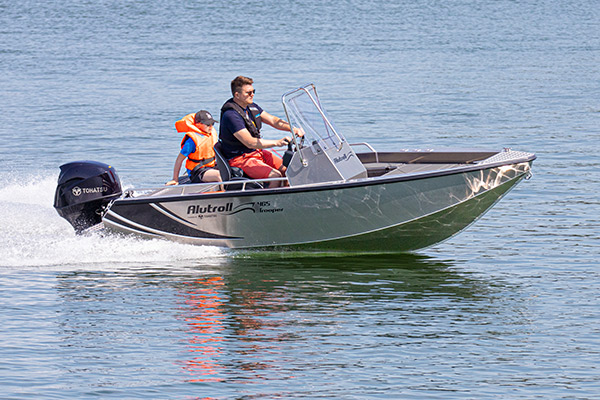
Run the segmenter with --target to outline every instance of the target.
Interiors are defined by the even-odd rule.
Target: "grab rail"
[[[255,190],[246,187],[253,183],[268,183],[277,181],[282,182],[287,182],[287,177],[280,177],[282,178],[247,179],[232,181],[201,183],[194,183],[178,185],[158,187],[140,188],[135,188],[124,190],[125,197],[132,197],[147,196],[156,197],[173,196],[189,194],[198,194],[224,191],[225,188],[234,185],[241,185],[240,191]]]
[[[364,146],[368,148],[375,156],[375,162],[379,162],[378,152],[369,144],[365,142],[361,142],[359,143],[353,143],[349,144],[351,147],[356,146]]]

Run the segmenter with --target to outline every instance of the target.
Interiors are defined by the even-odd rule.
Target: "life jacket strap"
[[[244,121],[246,128],[254,138],[261,138],[260,131],[261,126],[262,128],[262,123],[257,123],[254,118],[248,115],[245,109],[244,109],[232,99],[229,99],[223,106],[221,110],[221,116],[227,109],[232,109],[236,111],[240,115]]]
[[[213,157],[202,159],[195,159],[188,157],[189,160],[193,162],[197,163],[200,165],[205,165],[215,160],[215,157]]]

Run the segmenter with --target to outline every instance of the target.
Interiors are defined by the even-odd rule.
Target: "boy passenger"
[[[208,182],[221,182],[220,174],[216,166],[214,149],[213,148],[218,139],[217,133],[213,124],[217,122],[207,110],[201,110],[196,113],[187,115],[175,123],[176,130],[181,133],[185,133],[181,143],[181,150],[175,161],[172,180],[166,183],[166,185],[177,185],[179,172],[183,161],[187,158],[185,166],[189,177],[192,183]]]

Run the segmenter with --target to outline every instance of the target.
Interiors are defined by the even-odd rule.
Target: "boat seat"
[[[220,142],[217,142],[214,147],[217,169],[218,169],[223,182],[249,180],[249,178],[243,175],[243,171],[239,168],[230,166],[228,160],[223,155]],[[224,185],[226,191],[235,190],[240,190],[245,186],[242,184],[230,184]],[[259,182],[250,182],[245,185],[246,189],[262,189],[263,187]]]
[[[181,185],[186,184],[190,184],[191,182],[191,181],[188,175],[186,174],[178,177],[178,184]]]

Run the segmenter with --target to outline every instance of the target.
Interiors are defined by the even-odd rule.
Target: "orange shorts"
[[[255,150],[255,151],[241,155],[229,160],[229,164],[233,167],[241,168],[247,176],[253,179],[264,179],[269,177],[269,175],[273,169],[278,170],[282,165],[282,159],[272,153],[272,152],[264,150]]]

